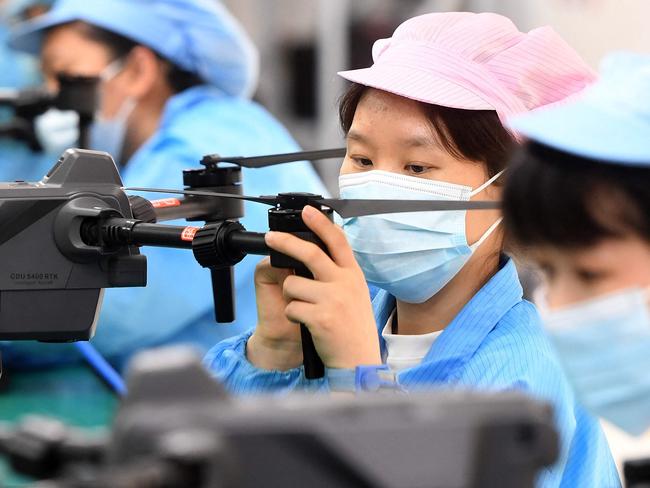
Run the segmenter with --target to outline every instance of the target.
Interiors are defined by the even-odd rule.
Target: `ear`
[[[121,78],[123,91],[128,95],[136,99],[140,99],[152,92],[156,84],[164,79],[164,75],[163,64],[156,54],[149,48],[142,46],[136,46],[130,53],[127,59],[123,74]]]

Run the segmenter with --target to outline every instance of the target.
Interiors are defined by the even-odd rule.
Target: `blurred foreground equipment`
[[[17,430],[5,430],[0,436],[0,449],[16,469],[40,479],[51,477],[57,479],[36,484],[39,488],[128,487],[287,487],[292,486],[335,487],[533,488],[538,470],[553,463],[559,452],[550,407],[517,394],[487,394],[448,392],[396,395],[333,397],[322,395],[233,399],[212,379],[190,352],[182,349],[168,349],[144,353],[135,360],[129,376],[129,393],[121,406],[110,436],[85,435],[47,419],[27,419]]]

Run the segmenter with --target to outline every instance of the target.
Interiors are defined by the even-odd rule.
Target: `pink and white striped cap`
[[[541,27],[524,34],[506,17],[491,13],[452,12],[427,14],[410,19],[399,26],[391,38],[376,41],[373,47],[373,65],[368,68],[339,72],[341,76],[350,81],[396,94],[414,100],[454,108],[473,110],[495,110],[504,124],[508,117],[562,101],[580,92],[596,79],[596,74],[566,42],[551,27]]]

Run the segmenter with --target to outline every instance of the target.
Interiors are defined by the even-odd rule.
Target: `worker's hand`
[[[326,245],[331,257],[321,250],[318,246],[290,234],[274,232],[266,233],[266,243],[273,249],[304,263],[314,276],[314,280],[291,275],[284,278],[283,293],[288,303],[285,312],[288,320],[303,323],[308,327],[313,337],[315,346],[324,364],[332,368],[353,368],[359,365],[381,364],[378,336],[368,288],[362,271],[358,265],[342,230],[314,207],[305,207],[302,216],[307,226],[321,238]]]
[[[270,258],[266,258],[257,265],[255,273],[255,282],[258,318],[258,323],[255,331],[247,343],[247,358],[256,367],[269,370],[286,370],[300,366],[302,362],[302,349],[299,325],[288,320],[284,311],[289,303],[283,296],[283,284],[286,278],[293,273],[289,270],[270,267]]]

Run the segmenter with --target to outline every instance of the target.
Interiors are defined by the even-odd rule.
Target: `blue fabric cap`
[[[115,33],[147,46],[178,66],[200,76],[206,81],[232,96],[251,96],[258,81],[259,60],[257,51],[247,34],[225,7],[215,0],[59,0],[48,13],[16,27],[11,43],[12,47],[34,54],[40,53],[43,34],[49,28],[74,21],[83,21]]]
[[[600,79],[575,100],[547,109],[542,109],[513,119],[509,124],[511,128],[530,139],[571,154],[614,164],[650,167],[650,56],[628,52],[618,52],[610,55],[602,62]]]

